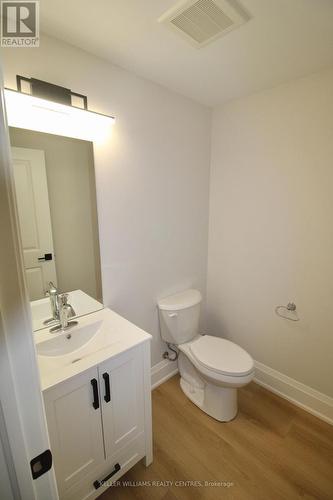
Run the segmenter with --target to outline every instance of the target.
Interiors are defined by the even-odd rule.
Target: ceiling
[[[41,0],[41,29],[44,33],[65,41],[124,68],[202,103],[212,106],[277,85],[333,65],[333,0],[238,0],[251,17],[247,23],[202,49],[194,48],[184,39],[157,22],[158,17],[179,0]]]

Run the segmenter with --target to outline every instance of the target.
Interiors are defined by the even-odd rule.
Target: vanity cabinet
[[[150,396],[149,341],[104,361],[97,365],[43,392],[51,447],[60,498],[68,500],[96,498],[106,489],[99,483],[112,474],[112,480],[116,480],[139,460],[145,456],[147,466],[151,461],[151,429]]]
[[[90,471],[96,467],[105,459],[101,413],[99,409],[95,410],[92,404],[92,391],[91,380],[98,379],[98,367],[94,367],[79,375],[56,386],[45,393],[44,398],[51,448],[55,466],[59,491],[63,491],[81,479]]]
[[[142,364],[139,357],[133,353],[127,353],[118,358],[105,361],[98,367],[99,373],[99,382],[101,390],[101,410],[104,434],[104,445],[106,458],[112,457],[112,455],[126,445],[137,435],[143,431],[144,423],[143,373],[142,372]]]

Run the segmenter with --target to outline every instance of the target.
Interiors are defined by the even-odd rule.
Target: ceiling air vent
[[[247,21],[249,17],[234,0],[182,0],[159,18],[158,22],[165,24],[171,29],[184,37],[197,47],[201,47],[211,42]]]

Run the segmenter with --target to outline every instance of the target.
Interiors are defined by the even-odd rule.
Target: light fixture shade
[[[9,126],[33,130],[41,132],[76,138],[86,140],[99,142],[104,140],[110,133],[110,128],[114,121],[113,117],[70,106],[47,100],[5,88],[5,99],[8,122]]]

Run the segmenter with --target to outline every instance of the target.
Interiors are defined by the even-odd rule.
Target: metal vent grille
[[[162,16],[158,21],[168,25],[174,30],[187,37],[191,42],[200,47],[204,45],[243,23],[246,19],[246,15],[241,15],[240,11],[235,9],[227,0],[191,0],[189,1],[183,1]]]

